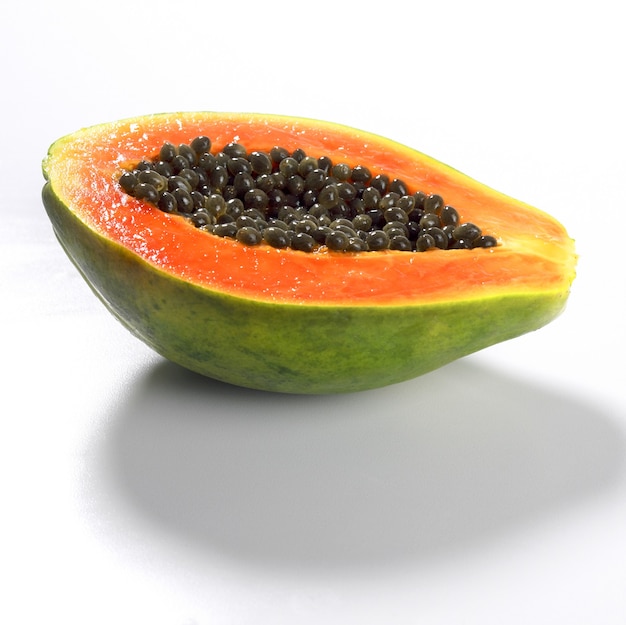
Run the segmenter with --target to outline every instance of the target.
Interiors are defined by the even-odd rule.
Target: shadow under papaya
[[[112,420],[111,431],[97,444],[95,480],[107,478],[129,503],[177,537],[208,553],[218,551],[230,557],[265,566],[338,568],[417,563],[428,558],[452,555],[533,519],[559,511],[609,485],[620,472],[625,445],[603,413],[570,397],[488,370],[466,359],[407,383],[363,393],[332,396],[290,396],[243,389],[206,379],[163,361],[138,380]]]

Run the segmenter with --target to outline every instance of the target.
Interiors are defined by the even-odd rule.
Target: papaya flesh
[[[43,202],[60,244],[92,289],[118,320],[162,356],[198,373],[236,385],[286,393],[341,393],[380,387],[416,377],[483,348],[543,327],[563,311],[575,273],[576,256],[573,242],[561,224],[542,211],[504,195],[415,150],[388,139],[334,123],[285,116],[235,113],[189,112],[145,116],[89,127],[57,140],[43,161]],[[498,238],[497,247],[428,251],[423,253],[392,251],[345,253],[322,248],[313,254],[263,245],[246,246],[233,239],[205,233],[180,216],[166,213],[123,192],[118,178],[143,159],[155,157],[164,142],[189,143],[200,134],[210,137],[216,149],[236,141],[253,150],[269,151],[274,145],[319,156],[402,178],[412,192],[438,193],[467,220]]]

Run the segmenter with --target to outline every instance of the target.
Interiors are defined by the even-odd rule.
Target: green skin
[[[160,271],[125,248],[97,234],[76,217],[54,194],[48,182],[43,188],[43,201],[61,245],[93,290],[117,319],[136,336],[167,359],[206,376],[240,386],[285,393],[322,394],[351,392],[386,386],[416,377],[483,348],[539,328],[555,318],[564,307],[566,295],[553,292],[513,294],[483,299],[464,300],[461,292],[458,300],[442,304],[379,306],[304,305],[269,303],[235,297],[194,285]]]

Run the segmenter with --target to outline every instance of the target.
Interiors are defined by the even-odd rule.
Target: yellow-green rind
[[[314,305],[257,301],[221,293],[169,275],[132,252],[89,228],[56,195],[52,181],[45,183],[42,199],[59,241],[88,284],[109,309],[131,332],[166,358],[198,373],[239,386],[288,393],[314,394],[352,392],[384,386],[416,377],[478,350],[542,327],[561,313],[569,292],[564,289],[512,292],[488,297],[465,299],[461,288],[457,300],[442,303],[406,305]]]

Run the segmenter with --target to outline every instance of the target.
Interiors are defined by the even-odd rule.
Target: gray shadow
[[[341,568],[393,565],[458,554],[460,550],[487,544],[499,535],[564,509],[598,493],[619,479],[625,446],[609,419],[592,406],[484,368],[465,359],[414,381],[378,390],[343,396],[288,396],[241,389],[197,376],[169,363],[158,364],[137,381],[111,421],[111,430],[96,443],[89,497],[103,497],[100,507],[108,505],[102,492],[110,487],[137,511],[180,540],[191,543],[196,552],[216,553],[261,566]]]

